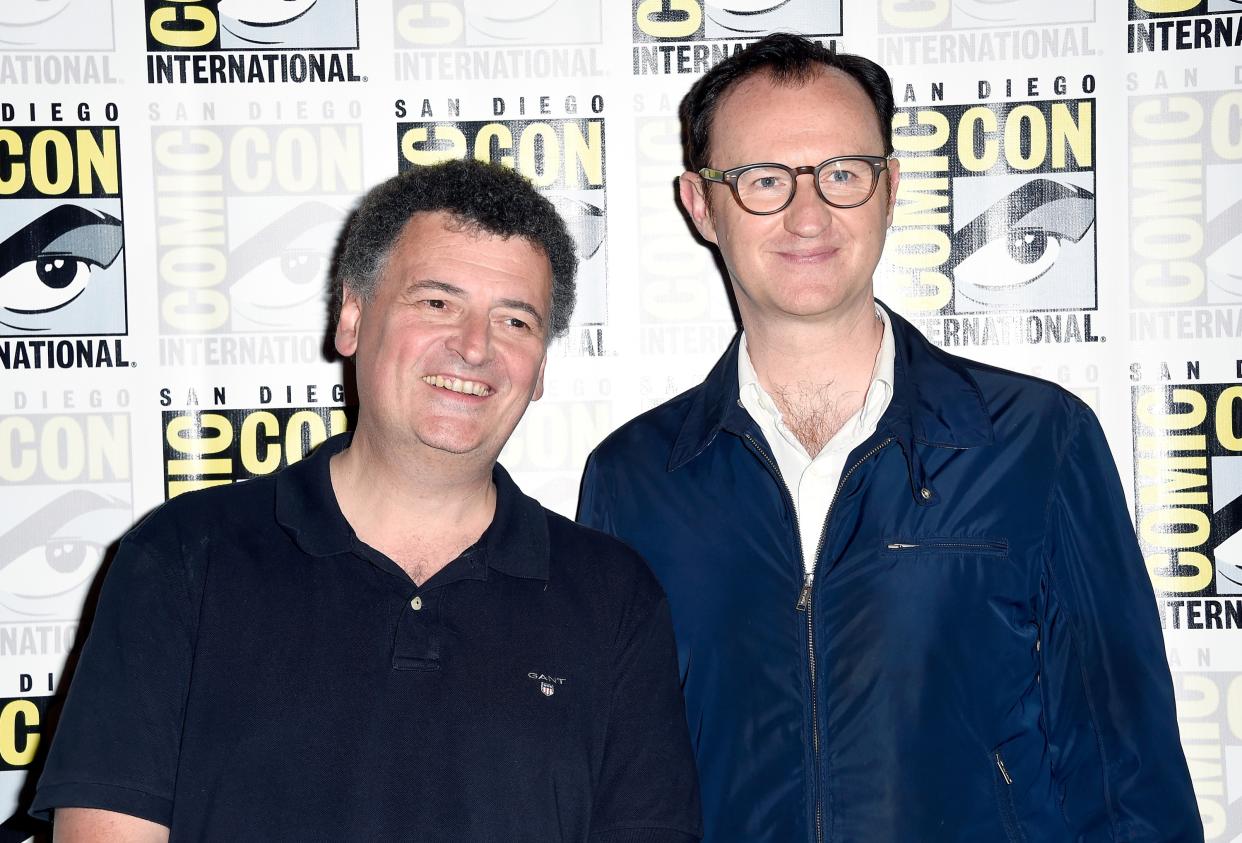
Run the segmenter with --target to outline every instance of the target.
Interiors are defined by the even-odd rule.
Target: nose
[[[833,209],[817,195],[813,174],[806,173],[797,175],[797,188],[790,204],[782,213],[784,228],[795,236],[811,238],[818,236],[831,225]]]
[[[481,366],[488,362],[492,355],[491,331],[492,327],[490,317],[485,314],[466,314],[457,324],[446,341],[446,347],[457,355],[470,366]]]

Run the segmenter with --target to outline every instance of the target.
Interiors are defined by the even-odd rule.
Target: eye
[[[310,200],[286,206],[282,203],[258,204],[246,230],[247,237],[236,244],[229,254],[230,285],[229,294],[233,325],[236,330],[267,330],[310,329],[323,321],[322,290],[326,282],[330,257],[328,249],[339,227],[344,211],[318,200]]]
[[[310,249],[286,249],[280,256],[282,275],[292,283],[301,284],[314,280],[320,276],[323,270],[324,258],[323,254]]]
[[[11,312],[28,315],[54,312],[66,306],[83,293],[96,271],[110,267],[123,247],[121,222],[114,217],[74,205],[61,205],[30,222],[0,243],[0,307]]]
[[[960,285],[969,285],[981,288],[999,288],[1020,287],[1032,283],[1049,271],[1055,263],[1061,251],[1061,239],[1056,235],[1040,228],[1014,230],[997,237],[960,263],[954,271],[955,281]]]
[[[437,310],[442,310],[448,306],[444,300],[434,299],[423,300],[423,304],[430,309]]]
[[[737,178],[737,187],[740,193],[747,195],[765,192],[774,192],[786,189],[789,176],[785,171],[774,168],[754,168],[741,173]]]
[[[1031,286],[1053,271],[1070,246],[1081,241],[1094,221],[1094,194],[1079,186],[1038,178],[1022,184],[967,224],[953,236],[953,278],[957,295],[984,305],[1051,306],[1051,302],[1039,301],[1045,285]]]
[[[504,321],[507,326],[522,330],[530,330],[531,327],[528,323],[521,319],[516,317],[507,317]]]
[[[6,535],[0,549],[0,605],[20,615],[46,616],[64,612],[68,609],[61,598],[80,600],[81,590],[94,576],[108,543],[126,529],[131,517],[127,503],[83,490],[74,490],[52,500],[19,522],[15,530]]]
[[[47,313],[62,308],[78,297],[87,287],[91,273],[91,263],[77,256],[44,254],[18,265],[0,277],[0,304],[7,310],[27,314]]]

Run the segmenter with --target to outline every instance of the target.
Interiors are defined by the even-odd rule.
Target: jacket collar
[[[331,485],[330,462],[332,456],[348,447],[353,434],[345,433],[329,438],[305,459],[282,470],[276,477],[276,519],[304,552],[315,558],[354,552],[361,543],[341,511]],[[546,516],[540,504],[522,493],[503,467],[496,463],[493,469],[493,479],[497,492],[496,510],[492,522],[477,542],[466,552],[490,568],[512,576],[548,580],[550,548]]]
[[[896,438],[910,459],[913,443],[959,449],[986,445],[994,441],[991,420],[976,382],[959,359],[928,342],[917,329],[881,302],[877,302],[887,311],[894,334],[895,351],[894,390],[890,404],[879,424],[879,431]],[[739,334],[735,336],[729,347],[696,392],[671,453],[667,470],[677,470],[706,449],[721,430],[740,434],[749,424],[749,417],[739,404],[738,377]],[[912,482],[921,483],[921,469],[912,463]]]

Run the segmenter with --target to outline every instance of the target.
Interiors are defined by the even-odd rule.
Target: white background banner
[[[1123,477],[1157,593],[1179,700],[1181,729],[1209,841],[1242,839],[1242,510],[1242,7],[1226,0],[1002,0],[310,0],[4,0],[0,8],[0,820],[15,841],[35,828],[22,818],[84,602],[108,550],[134,521],[172,495],[273,472],[351,422],[343,366],[325,355],[327,269],[340,226],[361,191],[405,168],[470,155],[519,168],[553,199],[572,226],[582,263],[573,329],[551,349],[546,396],[532,406],[501,458],[529,494],[572,516],[582,464],[593,445],[620,423],[699,382],[736,330],[718,263],[693,236],[676,205],[674,180],[682,168],[676,107],[693,79],[766,31],[791,30],[881,62],[892,74],[899,109],[893,135],[904,179],[876,293],[947,350],[1056,381],[1083,397],[1100,414]]]

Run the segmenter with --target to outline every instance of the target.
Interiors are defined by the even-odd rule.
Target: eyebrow
[[[278,256],[296,239],[315,227],[339,220],[340,214],[328,204],[312,199],[291,208],[238,246],[230,255],[230,267],[234,272],[234,277],[239,278],[272,257]]]
[[[102,211],[94,211],[71,203],[58,206],[31,221],[0,243],[0,276],[5,275],[15,267],[39,256],[49,245],[68,232],[93,225],[119,228],[121,224],[119,220]]]
[[[436,280],[427,279],[410,283],[406,289],[407,294],[418,291],[436,291],[462,297],[467,297],[467,290],[453,284]],[[524,300],[509,298],[503,298],[496,301],[497,306],[518,310],[529,315],[536,323],[538,327],[543,328],[545,324],[544,318],[534,306]]]
[[[27,551],[46,543],[58,530],[76,518],[95,511],[109,509],[123,509],[128,506],[123,501],[82,489],[75,489],[57,497],[29,515],[14,527],[0,536],[0,546],[3,550],[0,556],[0,569],[5,568]]]

